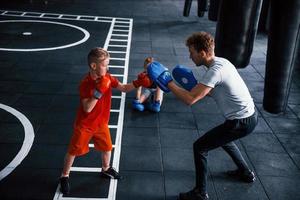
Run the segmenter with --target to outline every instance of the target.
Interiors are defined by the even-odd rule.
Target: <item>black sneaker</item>
[[[254,172],[250,170],[244,170],[236,169],[238,170],[228,171],[226,174],[233,177],[236,177],[245,182],[250,183],[254,182],[256,179]]]
[[[61,177],[60,180],[60,190],[64,195],[69,194],[70,188],[69,181],[69,177]]]
[[[200,193],[196,188],[188,192],[184,193],[180,193],[178,199],[179,200],[208,200],[209,198],[208,194],[206,193]]]
[[[118,179],[122,179],[122,176],[112,167],[111,166],[108,170],[104,171],[101,172],[101,176],[105,177],[106,178]]]

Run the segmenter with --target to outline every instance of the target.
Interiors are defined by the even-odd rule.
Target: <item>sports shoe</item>
[[[69,194],[70,188],[69,181],[69,177],[61,177],[60,180],[60,190],[65,196],[65,194]]]
[[[209,198],[208,194],[206,193],[201,193],[198,189],[194,188],[194,189],[188,192],[184,193],[180,193],[178,199],[179,200],[208,200]]]
[[[160,102],[158,101],[154,101],[153,103],[149,102],[148,101],[145,105],[147,109],[153,112],[157,112],[156,113],[160,112]]]
[[[122,179],[122,176],[112,167],[111,166],[108,170],[104,171],[101,172],[101,176],[105,177],[106,178],[118,179]]]
[[[132,102],[132,105],[133,109],[137,110],[141,112],[144,111],[144,105],[141,103],[140,102],[138,99],[134,99]]]
[[[244,170],[236,169],[238,170],[227,171],[226,174],[233,177],[236,177],[245,182],[250,183],[254,182],[256,179],[254,172],[250,170]]]

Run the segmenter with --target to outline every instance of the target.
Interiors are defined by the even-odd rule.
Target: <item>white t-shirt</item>
[[[238,72],[232,63],[225,58],[215,57],[214,62],[208,68],[204,66],[202,67],[205,71],[202,77],[196,72],[200,70],[193,70],[193,73],[196,73],[195,76],[198,82],[210,87],[213,88],[209,94],[217,103],[222,112],[226,119],[238,119],[245,118],[251,116],[255,112],[255,108],[253,100],[246,85],[240,76]]]

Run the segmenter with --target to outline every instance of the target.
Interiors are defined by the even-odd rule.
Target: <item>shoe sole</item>
[[[109,174],[103,173],[102,171],[101,175],[102,177],[110,179],[114,179],[118,180],[122,179],[122,177],[116,178],[113,176]]]

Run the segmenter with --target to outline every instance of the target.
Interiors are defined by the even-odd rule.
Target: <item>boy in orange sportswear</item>
[[[148,87],[151,82],[148,76],[144,77],[139,77],[131,83],[127,84],[122,84],[117,79],[107,72],[110,56],[108,52],[101,48],[94,48],[89,52],[88,57],[89,72],[82,80],[79,86],[80,98],[80,104],[75,121],[73,134],[65,157],[63,169],[60,180],[61,192],[64,194],[68,194],[70,190],[69,181],[69,177],[70,169],[76,156],[80,156],[89,152],[89,143],[92,138],[93,140],[95,149],[102,152],[102,170],[101,175],[108,178],[120,179],[121,177],[117,171],[110,166],[110,162],[112,145],[108,124],[110,115],[112,88],[115,88],[123,92],[128,92],[140,86]]]

